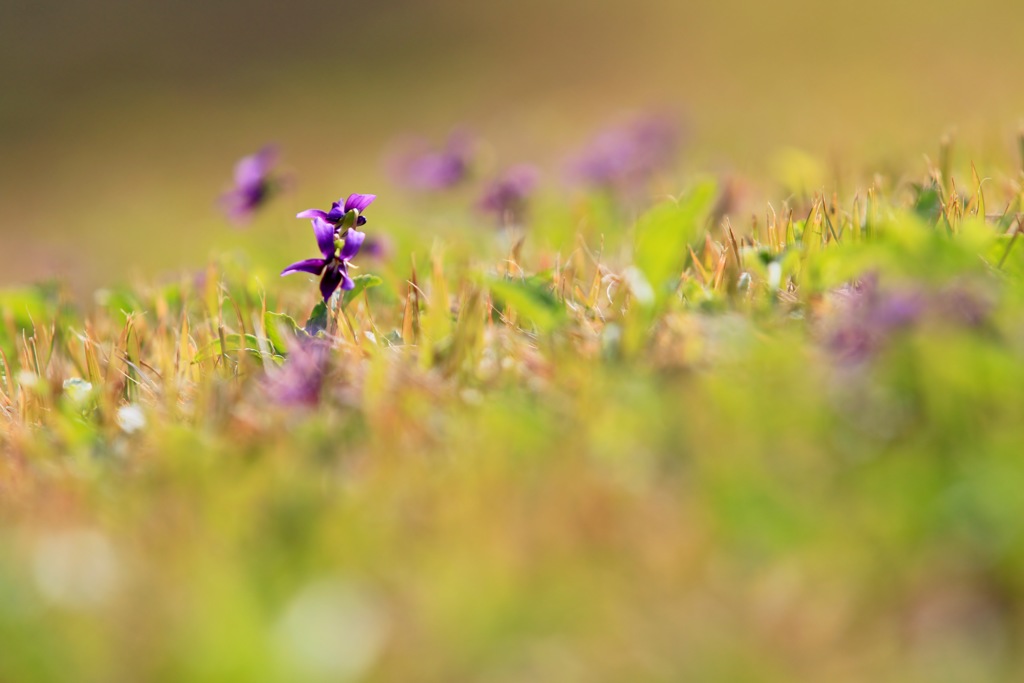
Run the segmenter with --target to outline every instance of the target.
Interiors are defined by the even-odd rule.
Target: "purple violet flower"
[[[841,361],[852,364],[865,362],[883,348],[894,334],[917,323],[926,311],[928,302],[923,294],[915,289],[887,291],[880,289],[877,274],[869,273],[858,282],[839,288],[835,293],[838,305],[832,326],[825,338],[826,347]]]
[[[243,158],[236,164],[234,172],[234,187],[221,196],[221,206],[231,221],[241,224],[250,221],[255,213],[274,193],[275,183],[271,175],[271,170],[277,159],[277,149],[268,145],[254,154]]]
[[[416,140],[407,151],[399,155],[391,162],[392,172],[396,179],[411,189],[428,192],[436,192],[450,189],[462,183],[469,177],[473,148],[472,137],[464,131],[453,132],[442,149],[432,149],[425,140]]]
[[[537,185],[538,173],[534,167],[527,165],[517,165],[509,169],[502,175],[488,184],[485,188],[478,204],[481,210],[497,215],[503,225],[521,224],[525,218],[528,199]]]
[[[361,252],[364,256],[375,260],[384,261],[389,259],[393,251],[393,246],[390,240],[386,236],[380,235],[368,236],[363,245]]]
[[[292,264],[282,271],[281,276],[294,272],[304,272],[316,275],[321,275],[320,290],[325,302],[329,300],[339,286],[344,290],[354,289],[354,283],[348,274],[349,261],[358,253],[366,235],[354,229],[348,229],[342,237],[337,236],[336,229],[333,224],[316,215],[312,219],[313,229],[322,257],[304,260]],[[364,197],[373,195],[358,195]]]
[[[888,345],[899,333],[927,324],[940,328],[983,328],[988,324],[993,304],[983,293],[961,285],[953,285],[938,291],[930,290],[920,285],[905,285],[892,289],[881,289],[877,273],[869,273],[855,283],[842,286],[833,292],[836,304],[834,312],[826,321],[824,341],[827,348],[841,361],[856,364],[869,360]]]
[[[264,386],[271,399],[282,405],[291,406],[313,406],[319,402],[325,377],[328,371],[330,356],[330,347],[325,341],[318,339],[296,339],[284,365],[268,375]]]
[[[670,168],[675,158],[679,143],[679,133],[677,128],[667,117],[649,116],[636,119],[626,124],[607,129],[592,140],[586,148],[570,161],[568,169],[571,178],[586,185],[616,191],[635,191],[659,172]]]
[[[316,209],[309,209],[297,214],[296,218],[318,218],[331,224],[335,227],[339,226],[348,212],[356,209],[359,214],[356,223],[356,227],[364,225],[367,221],[362,214],[371,203],[376,199],[376,195],[370,194],[354,194],[349,195],[347,199],[340,199],[332,203],[331,209],[327,211]]]

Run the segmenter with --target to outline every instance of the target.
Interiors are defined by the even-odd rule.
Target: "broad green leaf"
[[[345,291],[341,304],[343,310],[362,293],[366,289],[378,286],[383,282],[381,278],[372,274],[362,274],[352,278],[355,286],[352,290]]]
[[[941,212],[941,199],[939,193],[935,187],[926,187],[919,185],[915,185],[916,195],[913,210],[919,217],[931,223],[935,222],[939,219]]]
[[[677,202],[667,201],[655,206],[639,218],[636,229],[635,264],[652,288],[658,301],[664,300],[666,283],[681,272],[687,258],[689,245],[695,245],[703,234],[704,223],[716,195],[716,187],[714,181],[704,181],[695,187]]]
[[[310,336],[315,336],[321,332],[326,332],[328,324],[328,308],[326,302],[319,301],[310,314],[305,325],[305,330]]]
[[[566,318],[564,305],[559,302],[547,285],[535,279],[518,280],[494,278],[487,283],[498,305],[511,307],[524,322],[528,322],[541,331],[549,331],[558,327]]]
[[[276,353],[283,354],[287,352],[290,337],[304,336],[306,333],[293,318],[285,314],[268,311],[264,317],[264,326],[266,335]]]

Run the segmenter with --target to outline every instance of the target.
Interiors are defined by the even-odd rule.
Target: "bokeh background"
[[[673,111],[688,127],[684,167],[757,178],[781,149],[796,147],[841,166],[867,168],[922,158],[952,126],[960,149],[998,162],[1015,163],[1014,138],[1023,108],[1024,4],[1010,0],[865,0],[822,3],[808,0],[685,2],[662,0],[509,0],[263,1],[5,0],[0,7],[0,285],[58,276],[78,291],[135,275],[201,266],[212,252],[261,243],[260,259],[279,249],[281,264],[303,255],[310,237],[292,213],[351,191],[389,191],[381,159],[397,137],[412,133],[440,140],[456,125],[466,125],[488,142],[493,164],[537,161],[556,179],[559,159],[609,119],[652,108]],[[270,141],[280,144],[293,187],[248,233],[229,229],[215,205],[236,159]],[[393,195],[374,205],[377,226],[408,219],[417,209]]]

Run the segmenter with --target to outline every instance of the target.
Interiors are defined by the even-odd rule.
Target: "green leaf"
[[[361,294],[364,290],[381,285],[383,281],[380,277],[370,274],[362,274],[353,278],[354,288],[345,292],[341,304],[342,309],[344,309]]]
[[[667,201],[655,206],[640,217],[636,227],[635,264],[655,293],[657,300],[662,300],[666,293],[665,285],[669,279],[677,276],[685,264],[688,253],[687,246],[696,244],[703,233],[704,223],[716,196],[716,187],[714,181],[703,181],[677,202]]]
[[[320,300],[312,311],[305,325],[305,332],[314,337],[321,332],[326,332],[328,324],[328,310],[326,302]]]
[[[267,311],[264,317],[264,326],[266,335],[276,353],[283,354],[287,352],[290,337],[297,337],[306,335],[305,330],[299,326],[295,320],[286,314]]]
[[[491,293],[501,307],[508,306],[515,310],[522,320],[530,323],[541,331],[551,331],[563,323],[566,317],[564,305],[559,302],[547,284],[537,279],[515,280],[494,278],[488,282]]]
[[[913,210],[917,215],[928,222],[933,223],[939,219],[941,212],[941,198],[938,191],[935,187],[926,187],[919,185],[915,185],[916,195]]]

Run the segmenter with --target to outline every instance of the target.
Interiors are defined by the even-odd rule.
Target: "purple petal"
[[[297,214],[295,218],[318,218],[326,220],[328,219],[328,213],[324,211],[317,209],[308,209]]]
[[[276,160],[277,153],[274,147],[268,146],[254,154],[243,158],[235,166],[235,182],[238,187],[250,187],[262,184],[270,170]]]
[[[390,255],[392,248],[390,241],[385,236],[377,236],[369,237],[365,242],[363,246],[362,252],[364,256],[373,259],[387,259]]]
[[[352,209],[356,209],[361,213],[376,199],[376,195],[370,194],[350,194],[345,203],[344,208],[346,213]]]
[[[343,275],[339,268],[333,267],[327,269],[324,273],[320,283],[320,290],[325,302],[329,300],[332,295],[341,283],[343,279]]]
[[[336,202],[333,202],[330,210],[327,214],[326,219],[333,224],[337,225],[342,221],[346,212],[344,208],[344,204],[340,200]]]
[[[281,404],[291,406],[312,406],[318,404],[325,377],[330,370],[330,347],[327,342],[314,338],[300,338],[290,340],[287,362],[280,368],[268,373],[264,385],[270,398]]]
[[[341,271],[342,280],[341,285],[341,289],[347,291],[354,289],[355,285],[353,280],[349,276],[347,272]]]
[[[336,249],[334,241],[335,235],[335,226],[325,220],[315,216],[312,220],[313,228],[319,248],[325,259],[330,259],[334,256]]]
[[[344,244],[341,250],[340,258],[344,261],[352,259],[359,251],[366,237],[365,233],[350,228],[346,234]]]
[[[322,272],[327,262],[325,259],[306,259],[292,264],[283,270],[281,276],[294,272],[303,272],[318,275]]]
[[[239,224],[247,222],[251,219],[254,212],[254,208],[246,199],[245,195],[236,189],[222,194],[218,201],[221,208],[230,220]]]

